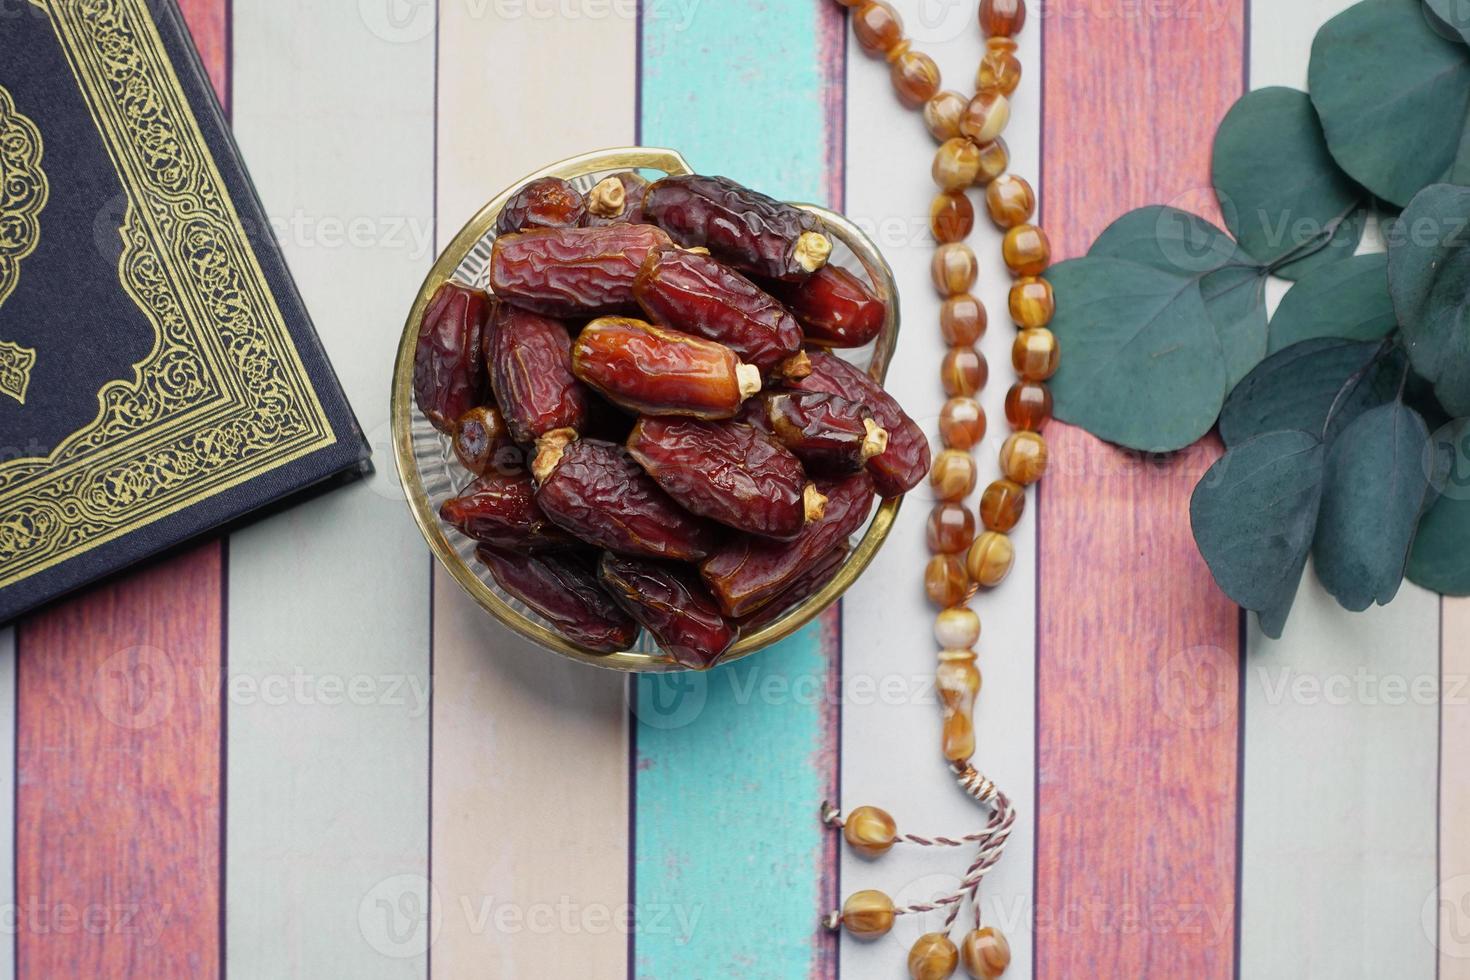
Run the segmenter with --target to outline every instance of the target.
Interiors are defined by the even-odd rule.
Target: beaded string
[[[969,604],[979,591],[1000,585],[1014,565],[1014,548],[1009,534],[1024,513],[1027,487],[1042,478],[1048,449],[1040,432],[1052,415],[1052,397],[1045,383],[1058,369],[1059,345],[1048,327],[1056,308],[1051,285],[1041,276],[1051,262],[1051,247],[1045,232],[1035,224],[1036,194],[1026,179],[1007,173],[1010,153],[1002,137],[1022,71],[1016,39],[1026,20],[1025,0],[980,0],[979,22],[986,39],[972,98],[941,89],[939,71],[932,58],[912,48],[896,11],[885,0],[836,0],[852,10],[853,33],[865,53],[886,59],[897,96],[908,107],[922,110],[926,126],[940,145],[931,171],[939,190],[930,207],[930,228],[937,244],[930,272],[943,301],[939,326],[948,348],[939,373],[948,399],[940,415],[941,451],[935,455],[929,480],[938,500],[925,527],[931,557],[925,571],[925,593],[939,610],[934,629],[940,649],[936,678],[943,708],[942,748],[962,789],[992,813],[984,830],[958,838],[899,834],[891,816],[876,807],[860,807],[845,817],[834,807],[824,804],[822,818],[860,852],[876,857],[901,841],[925,847],[978,847],[956,893],[898,909],[884,893],[870,890],[855,893],[823,922],[863,939],[886,935],[898,916],[946,911],[943,931],[922,935],[909,954],[909,971],[916,980],[945,980],[962,964],[971,978],[994,980],[1010,965],[1009,945],[1000,930],[982,925],[978,893],[984,878],[998,863],[1017,816],[1008,798],[969,764],[975,750],[973,710],[981,685],[976,651],[982,623]],[[1002,256],[1013,279],[1007,309],[1018,328],[1011,359],[1018,377],[1005,398],[1005,415],[1012,430],[999,451],[1002,476],[985,487],[978,506],[982,531],[964,501],[976,488],[979,473],[971,451],[984,440],[988,421],[976,397],[988,381],[988,364],[976,345],[988,326],[987,309],[972,293],[980,271],[974,251],[964,242],[974,227],[975,210],[966,193],[971,186],[983,187],[988,216],[1003,233]],[[972,905],[975,927],[958,948],[949,935],[965,902]]]

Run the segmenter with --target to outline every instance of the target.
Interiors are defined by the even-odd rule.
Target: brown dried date
[[[745,187],[725,177],[677,174],[651,184],[643,207],[647,218],[668,232],[681,245],[707,247],[715,257],[743,271],[776,279],[791,280],[803,279],[826,264],[833,246],[817,216]]]
[[[671,498],[691,512],[732,527],[768,537],[789,538],[801,531],[809,516],[819,516],[824,501],[808,481],[798,459],[770,437],[756,428],[732,422],[646,417],[639,420],[626,444],[631,455]]]
[[[720,536],[717,527],[679,507],[628,455],[623,447],[597,440],[578,439],[572,430],[558,430],[540,438],[532,470],[539,485],[535,498],[542,511],[557,525],[589,544],[615,552],[637,556],[692,561],[704,557],[717,545]]]
[[[582,195],[565,179],[554,177],[547,177],[529,182],[511,196],[497,218],[496,225],[497,235],[511,234],[533,228],[552,228],[573,227],[581,222],[587,210]]]
[[[743,632],[760,629],[774,622],[794,607],[819,591],[833,576],[846,559],[851,549],[844,543],[818,559],[774,599],[751,615],[738,621]]]
[[[605,553],[599,571],[601,581],[621,606],[649,631],[674,661],[682,666],[701,670],[713,667],[737,637],[736,630],[725,620],[707,589],[691,569],[663,562],[635,561]]]
[[[733,351],[724,345],[626,317],[602,317],[586,325],[572,347],[572,369],[576,376],[614,403],[636,413],[654,415],[685,415],[700,418],[728,418],[734,415],[748,396],[760,390],[761,378],[757,367],[742,363]]]
[[[486,379],[482,356],[482,333],[491,301],[482,291],[450,281],[439,287],[427,307],[420,325],[415,355],[413,385],[417,405],[436,429],[452,435],[457,419],[484,401]]]
[[[886,318],[886,305],[855,275],[837,266],[828,265],[803,281],[794,283],[771,282],[771,289],[801,324],[808,342],[815,345],[840,348],[860,347],[874,340],[881,331]]]
[[[857,472],[863,469],[869,460],[885,451],[888,444],[888,433],[874,419],[866,407],[838,396],[824,393],[776,392],[765,397],[769,426],[776,439],[814,471],[837,475]]]
[[[564,548],[576,544],[571,538],[551,523],[536,503],[535,488],[529,475],[523,474],[492,474],[480,477],[458,496],[445,501],[439,511],[441,518],[469,537],[486,544],[512,549],[535,549]]]
[[[639,626],[599,583],[595,556],[579,551],[560,553],[534,554],[482,546],[476,553],[501,587],[549,621],[569,640],[598,652],[609,653],[625,650],[638,638]]]
[[[636,309],[632,285],[649,251],[672,244],[666,232],[647,224],[616,224],[596,227],[534,229],[498,237],[493,245],[490,269],[491,289],[499,299],[533,312],[562,317],[587,317]]]
[[[634,297],[653,322],[726,345],[746,362],[756,365],[764,376],[777,372],[802,377],[806,356],[791,360],[801,353],[802,331],[795,318],[774,298],[740,274],[707,255],[680,249],[651,251],[634,283]]]
[[[486,356],[493,390],[514,441],[528,445],[547,432],[561,428],[581,429],[586,423],[591,393],[575,378],[571,368],[571,337],[562,322],[501,303],[493,316],[488,334]]]
[[[505,456],[506,451],[514,448],[505,420],[497,407],[492,405],[473,408],[458,419],[452,444],[455,455],[466,469],[477,475],[483,475],[494,469],[504,469],[507,460]]]
[[[729,540],[700,565],[701,574],[727,615],[738,618],[750,615],[778,597],[800,579],[812,564],[843,543],[863,525],[870,511],[874,493],[872,480],[865,472],[837,480],[817,480],[816,487],[828,498],[824,514],[820,519],[809,522],[795,539],[784,543],[747,535]]]
[[[637,173],[630,171],[623,171],[602,180],[591,189],[586,197],[586,213],[581,221],[584,226],[594,226],[618,223],[639,223],[644,221],[643,206],[649,183]]]
[[[866,405],[874,418],[888,433],[887,449],[867,462],[867,472],[872,476],[878,493],[885,497],[897,496],[911,489],[924,479],[930,464],[930,449],[924,433],[887,392],[863,371],[827,352],[817,351],[811,354],[812,372],[808,377],[791,383],[790,387],[801,391],[830,393]]]

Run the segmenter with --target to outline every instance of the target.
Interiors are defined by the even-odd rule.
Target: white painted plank
[[[433,742],[433,882],[443,915],[432,957],[432,976],[623,978],[627,968],[628,773],[627,714],[623,677],[544,653],[502,627],[470,600],[446,574],[436,569],[434,626],[436,694]],[[439,74],[438,239],[443,245],[489,198],[533,170],[587,150],[635,143],[637,21],[631,5],[588,5],[575,17],[532,16],[531,6],[448,4],[441,9]]]
[[[979,829],[987,816],[954,786],[940,752],[940,716],[932,686],[937,651],[930,628],[935,615],[921,588],[927,555],[923,528],[934,499],[925,485],[911,494],[885,549],[845,602],[842,779],[845,807],[871,803],[889,808],[903,830],[924,834],[963,834]],[[888,386],[937,442],[937,418],[945,397],[937,376],[945,348],[937,326],[940,303],[928,274],[934,244],[928,232],[928,206],[936,190],[929,173],[936,146],[916,114],[901,107],[892,92],[886,64],[866,58],[853,42],[848,73],[848,211],[870,230],[899,277],[904,325]],[[1027,976],[1032,970],[1035,725],[1035,608],[1036,536],[1033,493],[1014,536],[1017,564],[1003,587],[974,601],[983,623],[980,664],[984,685],[977,708],[978,766],[1007,792],[1019,810],[1019,821],[1002,864],[988,880],[982,898],[983,915],[1009,937],[1014,957],[1008,975]],[[1003,412],[1003,398],[1014,379],[1009,355],[1014,332],[1006,310],[1010,278],[999,253],[1001,237],[984,212],[983,194],[970,192],[978,214],[970,242],[981,263],[978,294],[990,312],[990,327],[981,345],[992,369],[983,400],[991,424],[984,446],[977,448],[981,488],[999,475],[998,451],[1009,430]],[[917,47],[937,59],[947,88],[970,94],[983,46],[971,5],[938,5],[908,0],[896,4]],[[957,882],[972,855],[958,850],[944,857],[901,847],[876,864],[843,852],[842,892],[878,886],[906,903],[928,899]],[[1012,170],[1036,185],[1039,195],[1041,114],[1040,79],[1042,18],[1036,17],[1021,36],[1019,57],[1026,69],[1005,137],[1012,153]],[[844,978],[893,977],[917,934],[940,927],[942,915],[903,921],[888,938],[872,945],[843,941],[841,957]]]
[[[398,492],[388,438],[388,391],[401,323],[432,257],[434,43],[432,6],[380,4],[324,5],[298,0],[238,0],[233,7],[235,131],[315,324],[374,448],[377,473],[369,480],[332,493],[233,535],[229,545],[227,847],[227,970],[240,977],[423,977],[427,970],[430,558]]]
[[[1407,583],[1391,605],[1357,614],[1344,611],[1324,592],[1309,569],[1282,640],[1271,642],[1251,622],[1244,682],[1244,747],[1240,975],[1245,978],[1312,976],[1434,977],[1437,954],[1420,918],[1436,879],[1439,652],[1439,603],[1437,597]],[[1258,2],[1252,6],[1250,87],[1282,85],[1305,89],[1311,42],[1316,30],[1353,0],[1299,0],[1290,4]],[[1278,299],[1286,284],[1272,283],[1271,296]]]

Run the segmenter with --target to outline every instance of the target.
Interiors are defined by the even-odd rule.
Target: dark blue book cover
[[[28,0],[0,19],[0,621],[247,513],[366,465],[367,447],[288,273],[173,0]]]

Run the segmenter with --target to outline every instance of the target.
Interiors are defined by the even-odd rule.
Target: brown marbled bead
[[[895,909],[892,901],[885,893],[875,890],[865,890],[851,894],[844,904],[842,912],[842,924],[849,934],[860,939],[876,939],[888,933],[892,928],[895,917]]]
[[[938,246],[931,261],[931,274],[934,283],[941,296],[947,297],[970,292],[978,280],[978,263],[973,250],[963,243],[949,243]]]
[[[948,191],[962,191],[976,181],[982,162],[982,149],[963,137],[956,137],[947,140],[937,149],[931,172],[935,183],[942,189]]]
[[[883,0],[868,0],[855,8],[852,17],[854,34],[860,47],[870,55],[886,55],[903,40],[903,26],[901,17],[892,6]]]
[[[876,857],[888,851],[897,840],[897,828],[892,816],[882,809],[872,806],[860,806],[849,813],[843,823],[843,832],[845,840],[852,849],[868,857]]]
[[[1047,386],[1043,383],[1027,381],[1018,381],[1008,390],[1005,401],[1005,412],[1007,420],[1014,429],[1040,432],[1052,416],[1052,396]]]
[[[983,588],[992,588],[1000,584],[1009,573],[1014,561],[1014,547],[1008,536],[1001,532],[987,530],[979,535],[969,550],[966,561],[967,571],[972,581]]]
[[[1044,474],[1048,460],[1048,450],[1045,440],[1040,434],[1029,431],[1019,431],[1009,436],[1001,448],[1000,459],[1002,471],[1008,479],[1022,485],[1029,485],[1038,481]]]
[[[936,241],[942,244],[963,241],[973,229],[975,216],[974,208],[968,196],[962,191],[942,191],[933,198],[930,208],[930,230]]]
[[[891,60],[891,81],[901,101],[908,108],[917,108],[925,103],[940,90],[941,77],[938,65],[926,54],[910,49],[899,54]]]
[[[1045,381],[1054,375],[1059,364],[1059,349],[1055,336],[1047,328],[1028,328],[1020,331],[1013,342],[1012,353],[1013,366],[1022,379],[1028,381]]]
[[[1010,98],[1019,86],[1022,76],[1022,65],[1013,50],[987,46],[987,50],[981,61],[977,72],[975,84],[976,92],[995,92]]]
[[[947,502],[957,502],[962,500],[974,490],[979,475],[975,461],[967,451],[946,449],[939,452],[934,458],[929,479],[937,500]]]
[[[982,677],[976,665],[977,657],[973,650],[946,649],[941,651],[936,675],[936,690],[940,698],[942,710],[942,745],[945,758],[951,762],[963,762],[971,757],[975,750],[975,736],[973,718],[975,702],[982,685]]]
[[[1008,230],[1002,244],[1003,258],[1009,269],[1017,276],[1039,276],[1050,265],[1051,251],[1049,239],[1041,228],[1032,224],[1022,224]]]
[[[984,438],[987,428],[987,418],[983,408],[976,400],[968,397],[956,397],[948,400],[943,407],[940,415],[939,428],[944,445],[948,448],[969,450]]]
[[[1022,328],[1044,327],[1050,323],[1055,314],[1055,296],[1050,282],[1039,277],[1030,276],[1016,279],[1011,288],[1008,299],[1008,307],[1013,321]]]
[[[941,609],[953,608],[966,601],[971,592],[971,584],[963,558],[957,555],[940,554],[932,556],[925,569],[925,594],[933,605]]]
[[[941,364],[941,380],[946,394],[951,397],[970,396],[983,388],[988,378],[988,364],[982,352],[971,346],[955,346],[947,352]]]
[[[982,0],[979,10],[979,19],[981,27],[987,37],[1013,37],[1021,32],[1026,21],[1026,9],[1025,0]]]
[[[975,519],[969,508],[957,503],[944,502],[938,504],[931,510],[926,527],[926,539],[930,551],[935,554],[960,554],[966,551],[974,539],[976,531]]]
[[[973,183],[984,188],[1006,172],[1010,164],[1009,149],[1003,138],[997,137],[994,141],[978,148],[977,171]]]
[[[982,522],[989,531],[1009,532],[1018,523],[1025,509],[1025,490],[1022,485],[1010,479],[1001,479],[989,484],[982,495],[979,507]]]
[[[936,140],[943,141],[960,136],[959,121],[970,99],[960,93],[952,90],[938,92],[926,102],[923,108],[923,117],[927,127]]]
[[[1008,124],[1010,117],[1010,105],[1006,96],[997,91],[984,91],[976,94],[969,102],[959,124],[961,133],[980,146],[993,142],[999,138]]]
[[[983,303],[972,294],[964,293],[947,297],[940,309],[940,324],[941,334],[946,343],[952,346],[976,344],[984,335],[988,324],[988,314]]]
[[[986,188],[986,199],[987,209],[993,221],[999,228],[1009,230],[1030,221],[1034,215],[1037,201],[1033,188],[1025,179],[1018,176],[1007,174],[997,178]]]
[[[946,980],[953,976],[959,964],[959,950],[945,933],[935,932],[921,935],[911,948],[908,958],[908,968],[912,980]]]
[[[1008,941],[1002,932],[992,927],[982,927],[968,933],[961,944],[961,958],[966,971],[972,980],[998,980],[1011,963],[1011,953]]]

